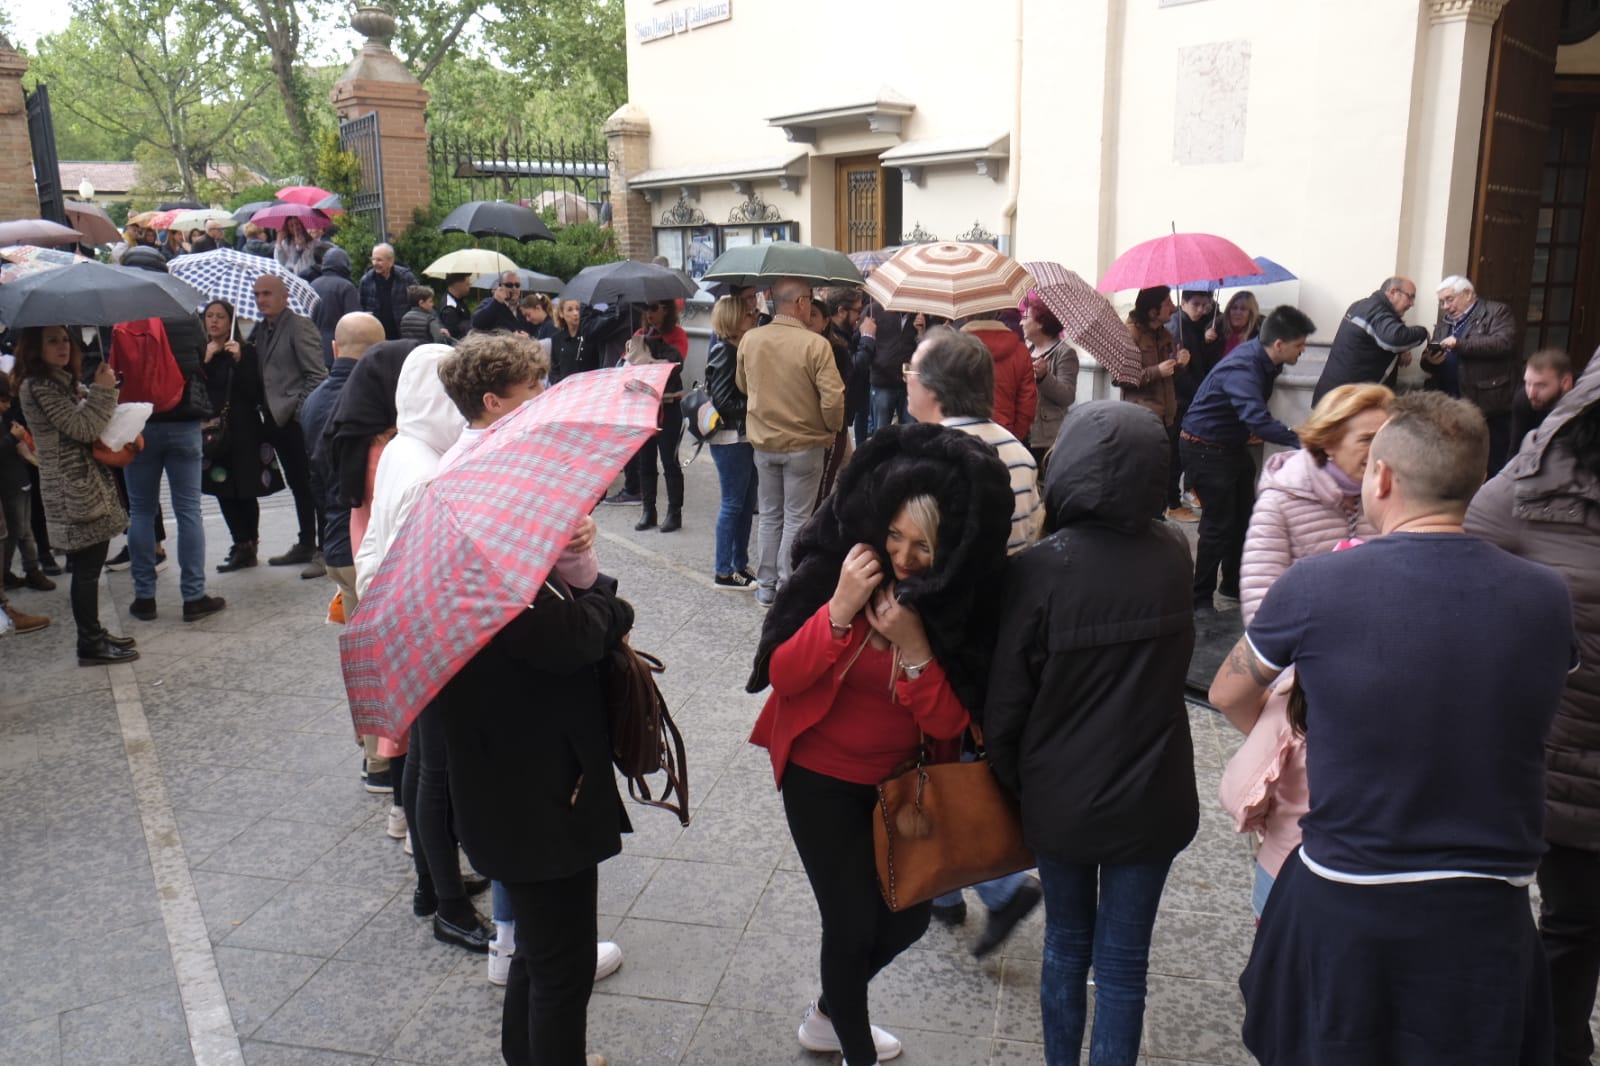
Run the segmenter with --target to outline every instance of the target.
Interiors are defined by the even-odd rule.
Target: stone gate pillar
[[[652,206],[640,192],[630,191],[630,179],[649,168],[650,124],[646,113],[635,104],[627,103],[613,113],[603,127],[608,149],[609,180],[613,229],[619,252],[627,259],[649,261],[656,254],[652,226]]]
[[[425,109],[430,95],[390,49],[389,43],[396,28],[394,16],[381,5],[369,4],[358,7],[350,25],[367,38],[360,52],[332,88],[331,100],[341,121],[377,112],[382,160],[382,185],[388,234],[379,237],[398,235],[411,227],[415,210],[431,201],[431,177],[428,166]]]
[[[32,167],[31,143],[22,84],[22,79],[29,66],[28,60],[16,52],[7,39],[0,35],[0,220],[39,217],[40,209]]]

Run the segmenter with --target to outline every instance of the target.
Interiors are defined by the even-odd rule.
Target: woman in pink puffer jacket
[[[1332,551],[1344,542],[1377,535],[1361,513],[1360,488],[1371,440],[1386,419],[1393,394],[1380,384],[1351,384],[1329,391],[1298,431],[1303,448],[1270,456],[1264,465],[1244,547],[1240,581],[1243,621],[1247,628],[1271,585],[1297,559]],[[1248,737],[1228,764],[1219,793],[1224,808],[1234,817],[1237,831],[1257,833],[1261,839],[1251,903],[1258,918],[1284,859],[1300,842],[1299,820],[1309,808],[1304,739],[1289,726],[1287,704],[1294,677],[1292,666],[1280,677],[1264,707],[1254,719],[1229,718]]]

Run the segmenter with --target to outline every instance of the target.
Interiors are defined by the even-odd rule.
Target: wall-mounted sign
[[[635,21],[634,29],[639,43],[646,43],[690,32],[701,27],[731,19],[731,0],[701,0],[671,10],[655,12]]]

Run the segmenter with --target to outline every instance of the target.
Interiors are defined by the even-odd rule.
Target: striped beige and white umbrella
[[[933,315],[949,319],[957,319],[1016,306],[1032,285],[1032,279],[1020,263],[987,244],[946,242],[905,246],[873,270],[864,288],[885,310]]]
[[[1138,386],[1141,367],[1141,353],[1130,335],[1123,318],[1117,314],[1110,301],[1089,282],[1074,272],[1054,262],[1029,262],[1025,265],[1037,283],[1036,290],[1040,299],[1062,325],[1064,333],[1074,345],[1092,355],[1110,374],[1114,383],[1119,385]]]

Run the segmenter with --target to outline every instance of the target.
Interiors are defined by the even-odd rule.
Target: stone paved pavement
[[[246,1062],[252,1066],[497,1063],[500,991],[485,983],[483,959],[437,943],[409,910],[410,862],[382,830],[387,800],[363,792],[337,665],[336,629],[321,620],[332,586],[266,567],[210,579],[229,609],[199,623],[182,623],[175,570],[162,574],[158,622],[129,620],[130,577],[110,574],[103,609],[111,628],[139,636],[143,659],[131,668],[77,668],[65,592],[14,594],[18,605],[58,619],[47,632],[0,641],[0,914],[0,1064]],[[600,507],[602,564],[639,609],[635,642],[668,662],[663,687],[687,736],[695,820],[685,831],[665,812],[639,808],[623,854],[600,868],[601,931],[628,952],[623,970],[598,986],[590,1011],[590,1045],[616,1065],[838,1062],[800,1050],[793,1035],[804,1005],[815,996],[816,912],[784,824],[765,753],[744,743],[760,701],[742,691],[761,614],[751,595],[714,589],[709,580],[716,477],[707,456],[690,468],[685,531],[634,533],[637,508]],[[1235,980],[1250,948],[1249,851],[1211,800],[1235,738],[1209,711],[1193,709],[1201,834],[1174,866],[1154,940],[1145,1049],[1149,1063],[1246,1063]],[[996,956],[979,963],[966,952],[983,919],[974,897],[965,929],[934,928],[873,984],[874,1019],[903,1038],[907,1065],[1043,1064],[1037,1001],[1042,914],[1037,912]],[[294,523],[286,494],[266,502],[264,555],[289,545]],[[210,565],[227,551],[225,530],[207,501]]]

